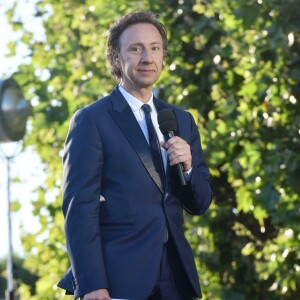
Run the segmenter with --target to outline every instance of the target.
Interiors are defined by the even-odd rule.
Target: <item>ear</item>
[[[119,54],[117,53],[114,57],[114,61],[116,66],[119,67],[120,67],[120,63]]]

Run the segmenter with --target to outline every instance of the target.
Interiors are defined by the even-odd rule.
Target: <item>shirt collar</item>
[[[124,97],[127,102],[133,111],[134,112],[140,110],[141,108],[145,103],[142,102],[138,99],[129,93],[123,88],[120,86],[118,87],[121,93]],[[151,107],[151,111],[155,111],[156,110],[154,105],[153,98],[153,93],[151,93],[151,97],[150,98],[147,102],[146,104],[147,104]]]

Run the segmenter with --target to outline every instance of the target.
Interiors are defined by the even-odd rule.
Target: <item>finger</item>
[[[186,143],[176,143],[174,144],[168,148],[168,154],[169,156],[174,155],[189,155],[190,153],[190,146]]]
[[[177,136],[175,136],[171,138],[166,142],[166,147],[168,148],[177,143],[184,142],[185,142],[184,140]]]
[[[191,156],[186,154],[182,154],[184,155],[173,155],[169,157],[170,165],[174,165],[180,163],[184,163],[188,162],[187,163],[191,161]]]

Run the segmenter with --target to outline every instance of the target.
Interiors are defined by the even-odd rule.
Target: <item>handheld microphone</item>
[[[174,137],[178,127],[176,116],[173,110],[169,109],[165,109],[158,111],[157,117],[160,130],[165,137],[166,140],[168,140],[173,137]],[[180,163],[176,165],[175,165],[180,182],[182,186],[186,186],[186,181],[183,172],[183,167],[181,163]]]

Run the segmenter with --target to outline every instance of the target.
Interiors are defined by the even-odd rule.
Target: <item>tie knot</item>
[[[142,107],[143,110],[145,114],[150,114],[151,110],[151,109],[150,105],[146,104],[145,103]]]

